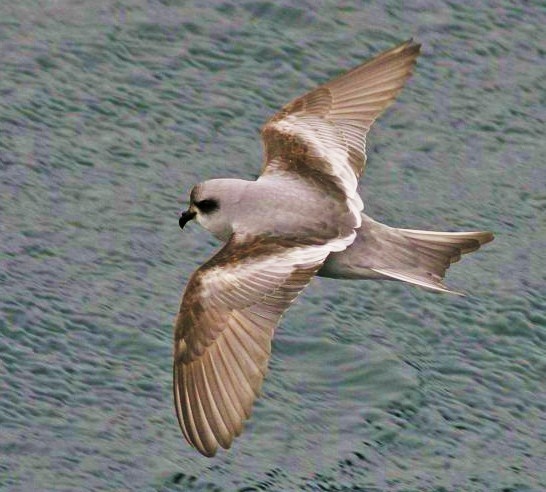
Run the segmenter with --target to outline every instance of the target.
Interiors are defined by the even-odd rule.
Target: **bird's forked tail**
[[[484,244],[493,240],[494,236],[491,232],[438,232],[393,228],[375,221],[362,213],[362,225],[353,244],[344,251],[331,254],[318,274],[325,277],[363,279],[384,279],[399,280],[437,291],[456,293],[445,286],[442,281],[448,268],[451,264],[460,260],[462,255],[475,251]]]

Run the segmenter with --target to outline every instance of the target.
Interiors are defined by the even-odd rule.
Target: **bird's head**
[[[202,226],[210,232],[216,237],[222,240],[227,240],[231,235],[233,231],[233,220],[243,187],[243,181],[232,179],[215,179],[200,183],[192,188],[190,195],[190,204],[188,209],[180,213],[179,220],[179,226],[183,229],[187,222],[194,219]]]

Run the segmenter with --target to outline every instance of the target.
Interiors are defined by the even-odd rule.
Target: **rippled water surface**
[[[238,2],[21,0],[0,5],[0,208],[0,490],[181,490],[546,491],[546,190],[544,5],[540,2],[447,3],[418,0],[408,7],[399,2]],[[251,420],[231,451],[203,459],[182,440],[171,403],[171,325],[185,281],[219,244],[195,224],[180,232],[176,217],[193,183],[212,177],[253,177],[260,171],[261,155],[258,128],[282,104],[328,78],[413,35],[424,47],[414,76],[397,102],[371,131],[368,170],[361,186],[369,214],[392,225],[442,230],[491,229],[498,235],[494,243],[451,269],[447,283],[470,294],[466,297],[440,296],[395,283],[315,281],[284,318],[278,330],[268,376]]]

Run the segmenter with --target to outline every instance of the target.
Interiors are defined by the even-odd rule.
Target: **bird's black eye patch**
[[[201,212],[206,213],[210,213],[216,210],[219,206],[217,201],[213,199],[206,199],[195,202],[195,205]]]

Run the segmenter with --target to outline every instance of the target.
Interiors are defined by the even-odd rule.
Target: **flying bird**
[[[421,46],[410,39],[289,103],[267,121],[262,130],[264,161],[260,177],[254,181],[235,179],[212,179],[196,185],[191,191],[189,208],[180,214],[179,227],[194,219],[225,244],[216,254],[194,272],[188,281],[174,325],[173,392],[178,422],[187,441],[205,456],[214,456],[219,446],[227,449],[241,432],[266,374],[274,331],[282,315],[315,275],[339,279],[378,279],[399,280],[435,291],[452,292],[441,282],[449,265],[493,239],[491,232],[435,232],[395,228],[379,223],[362,212],[363,204],[356,187],[366,165],[366,136],[376,118],[392,103],[410,75]]]

